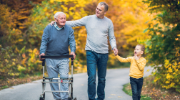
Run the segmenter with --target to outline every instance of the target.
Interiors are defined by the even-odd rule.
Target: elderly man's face
[[[59,27],[63,27],[65,25],[66,21],[66,15],[64,14],[58,14],[60,15],[56,18],[55,19],[56,22]]]
[[[99,3],[96,9],[96,16],[99,18],[104,18],[105,13],[106,13],[104,5],[101,5]]]

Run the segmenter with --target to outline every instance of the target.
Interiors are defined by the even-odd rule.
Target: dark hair
[[[105,11],[108,11],[108,4],[104,2],[101,2],[98,4],[103,5],[104,5],[105,9]]]

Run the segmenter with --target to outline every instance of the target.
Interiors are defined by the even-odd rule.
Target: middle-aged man
[[[66,22],[66,15],[62,12],[57,12],[54,16],[55,20],[55,24],[53,26],[49,25],[44,29],[44,32],[42,36],[42,40],[40,48],[40,56],[39,54],[40,60],[44,60],[40,57],[42,56],[46,55],[53,56],[70,55],[69,54],[68,46],[70,45],[71,52],[70,54],[74,56],[74,60],[75,58],[75,52],[76,48],[73,29],[69,26],[65,24]],[[69,59],[67,58],[60,58],[58,59],[45,59],[46,63],[47,70],[49,78],[50,77],[57,78],[59,73],[61,78],[68,78],[69,66]],[[68,100],[68,93],[65,93],[53,92],[54,99],[59,100]],[[59,87],[58,83],[52,83],[50,84],[52,92],[53,91],[59,91]],[[66,83],[61,83],[60,86],[60,91],[68,91],[68,84]],[[53,82],[57,82],[57,80],[53,80]]]
[[[108,10],[108,5],[104,2],[100,2],[97,6],[95,15],[86,16],[78,20],[72,21],[67,21],[67,24],[71,26],[71,27],[80,26],[85,26],[87,31],[87,37],[85,51],[86,49],[87,64],[88,82],[88,94],[89,100],[95,100],[96,92],[96,67],[97,65],[98,73],[98,82],[97,93],[98,97],[97,100],[104,100],[105,96],[105,92],[104,91],[105,87],[105,83],[106,79],[105,80],[106,75],[106,71],[108,58],[108,41],[107,37],[109,37],[110,44],[112,49],[113,50],[115,55],[119,54],[116,46],[116,42],[114,34],[114,29],[112,21],[109,18],[105,17],[105,14]]]

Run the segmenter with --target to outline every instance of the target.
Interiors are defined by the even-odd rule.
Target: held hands
[[[117,54],[118,56],[118,50],[119,49],[115,48],[113,49],[115,57]]]
[[[39,55],[39,58],[41,61],[45,59],[46,58],[41,58],[41,56],[45,56],[45,54],[43,53]]]
[[[74,52],[71,52],[70,55],[73,55],[73,59],[71,60],[74,60],[76,56]]]
[[[52,25],[50,26],[54,25],[55,21],[51,21],[50,25]]]

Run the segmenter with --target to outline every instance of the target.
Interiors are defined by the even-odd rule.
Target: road
[[[123,85],[129,82],[129,68],[123,68],[121,69],[108,69],[107,72],[106,81],[105,96],[105,100],[132,100],[131,96],[130,96],[126,94],[122,91],[123,87]],[[0,100],[39,100],[39,97],[42,91],[42,83],[41,85],[42,80],[38,80],[30,83],[23,84],[11,87],[0,91]],[[87,80],[88,78],[86,73],[82,73],[80,74],[74,74],[74,97],[78,98],[76,99],[79,100],[88,100],[87,89]],[[151,74],[152,68],[150,67],[145,67],[144,74],[144,76],[147,76]],[[46,100],[54,100],[52,94],[50,93],[46,93]],[[46,86],[47,91],[48,90],[50,90],[50,87],[48,83]],[[149,69],[150,69],[150,71],[146,71]]]

